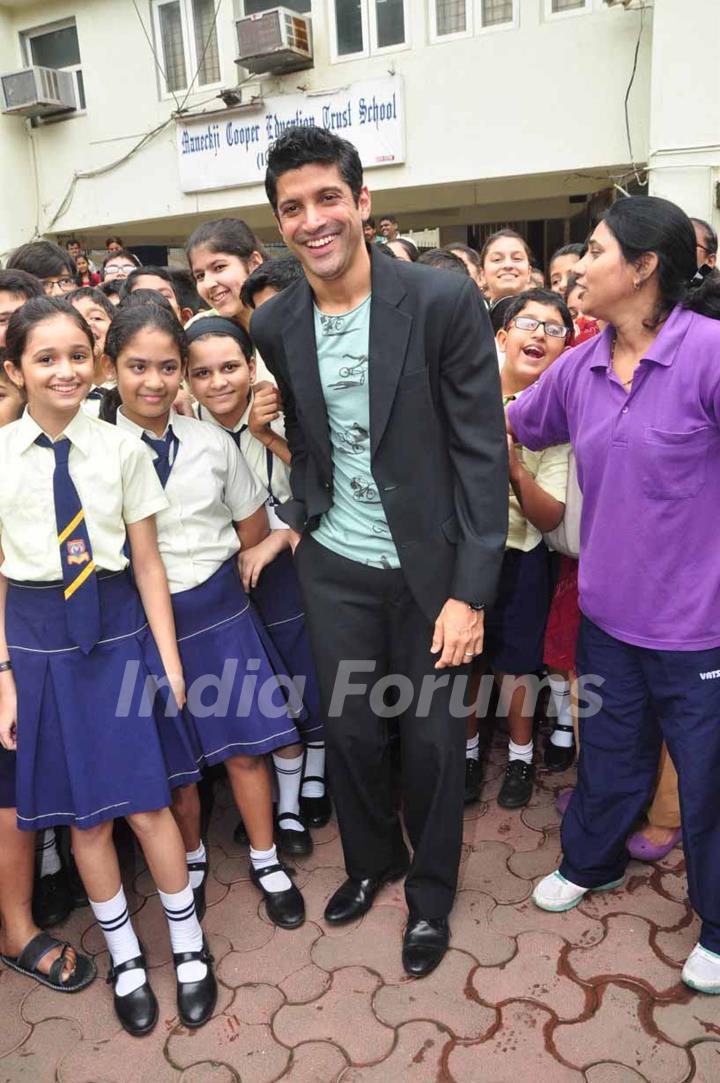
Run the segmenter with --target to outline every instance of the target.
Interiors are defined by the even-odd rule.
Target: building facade
[[[16,115],[0,115],[0,149],[3,165],[0,254],[33,236],[78,237],[89,248],[102,248],[108,233],[119,233],[128,244],[179,245],[199,221],[224,214],[240,214],[268,240],[275,232],[261,182],[268,141],[291,121],[324,123],[360,145],[377,214],[396,212],[403,229],[439,228],[442,239],[476,240],[496,223],[521,222],[540,253],[583,234],[594,213],[620,188],[656,192],[680,202],[691,214],[712,218],[720,169],[719,3],[715,0],[368,0],[286,0],[285,7],[310,16],[313,66],[281,75],[253,75],[239,65],[235,20],[278,6],[262,0],[0,0],[0,74],[37,63],[71,72],[78,108],[58,118],[32,120]]]

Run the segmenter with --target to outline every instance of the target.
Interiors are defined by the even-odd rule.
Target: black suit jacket
[[[508,509],[507,447],[496,351],[488,317],[475,282],[459,275],[390,259],[373,251],[369,357],[370,435],[372,471],[408,586],[432,623],[449,597],[486,605],[494,595],[506,540]],[[251,333],[282,394],[287,438],[292,455],[291,486],[294,498],[281,506],[279,516],[296,531],[312,531],[333,502],[333,464],[326,408],[317,364],[312,293],[304,278],[259,308],[252,317]]]

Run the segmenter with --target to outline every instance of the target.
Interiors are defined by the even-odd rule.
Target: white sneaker
[[[556,870],[538,883],[533,892],[532,897],[533,902],[541,909],[552,912],[563,912],[574,908],[590,890],[599,892],[612,890],[622,885],[623,878],[591,889],[581,887],[569,881]]]
[[[720,955],[712,952],[696,943],[684,966],[681,977],[683,982],[694,990],[707,994],[720,994]]]

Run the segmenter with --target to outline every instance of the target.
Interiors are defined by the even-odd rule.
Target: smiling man
[[[355,147],[319,128],[296,128],[285,132],[269,151],[266,190],[285,243],[302,264],[305,276],[253,314],[250,331],[280,387],[292,460],[292,498],[279,513],[295,533],[295,555],[325,708],[327,752],[348,877],[326,905],[325,920],[338,925],[367,912],[382,884],[407,874],[405,889],[410,912],[403,945],[403,965],[414,977],[428,973],[441,961],[449,941],[448,917],[454,898],[462,839],[465,721],[463,710],[449,710],[453,684],[483,647],[483,606],[491,601],[501,562],[507,525],[507,454],[496,359],[490,326],[475,285],[468,279],[389,259],[365,243],[362,227],[372,208]],[[414,852],[410,863],[391,795],[387,718],[398,717],[401,736],[404,820]]]

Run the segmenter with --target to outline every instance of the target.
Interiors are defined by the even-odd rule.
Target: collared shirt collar
[[[122,405],[117,410],[116,421],[118,427],[130,432],[141,440],[144,433],[152,440],[156,440],[163,439],[167,434],[168,430],[173,424],[177,415],[175,410],[171,409],[167,425],[163,433],[159,436],[149,429],[141,427],[124,415]]]
[[[81,407],[66,427],[56,439],[65,437],[86,456],[90,453],[91,433],[92,422]],[[18,422],[21,447],[21,452],[26,451],[43,431],[26,408]]]
[[[647,360],[667,368],[672,365],[682,342],[686,334],[693,316],[692,312],[677,304],[665,321],[656,337],[641,360]],[[609,324],[595,340],[595,347],[590,364],[591,369],[609,370],[611,366],[611,352],[615,329]]]

